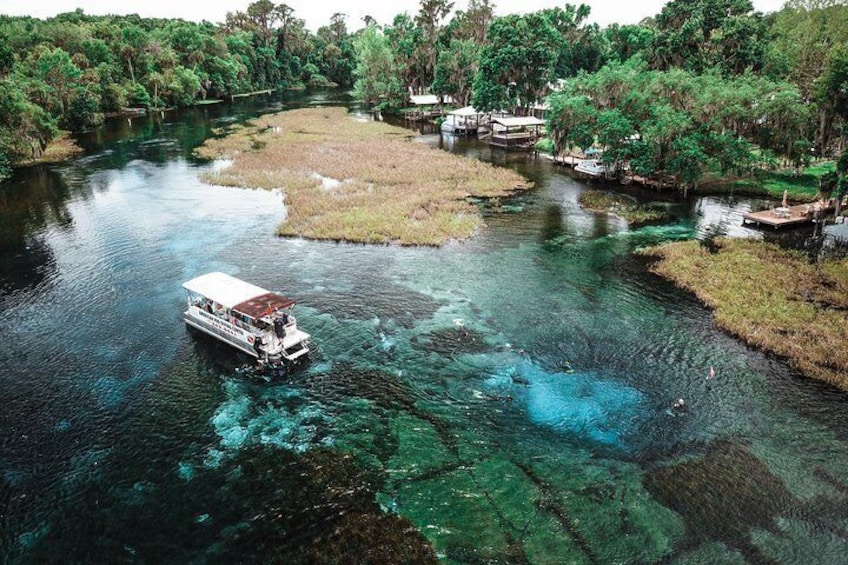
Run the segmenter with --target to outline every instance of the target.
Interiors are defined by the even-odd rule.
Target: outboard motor
[[[278,338],[282,339],[285,335],[285,323],[283,319],[278,318],[274,320],[274,331]]]

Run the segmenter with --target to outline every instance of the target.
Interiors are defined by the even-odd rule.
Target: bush
[[[129,89],[128,96],[128,103],[134,107],[142,107],[149,108],[151,104],[151,99],[147,90],[140,84],[135,84]]]

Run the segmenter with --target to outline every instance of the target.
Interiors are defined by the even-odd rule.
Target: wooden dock
[[[231,101],[236,99],[241,98],[249,97],[259,95],[269,94],[273,92],[273,89],[267,89],[261,90],[251,92],[236,94],[232,94],[230,97]]]
[[[834,209],[834,205],[830,203],[823,205],[819,203],[813,204],[806,204],[787,207],[779,207],[769,210],[754,212],[750,212],[743,215],[743,224],[755,224],[758,226],[769,226],[775,229],[790,226],[794,226],[806,224],[822,218],[826,213]]]

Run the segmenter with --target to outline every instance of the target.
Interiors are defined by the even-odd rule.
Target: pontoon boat
[[[295,361],[309,352],[308,343],[309,335],[297,328],[296,319],[291,313],[295,304],[293,300],[220,272],[213,272],[195,278],[182,284],[187,296],[187,308],[183,316],[187,324],[216,338],[268,364],[278,364]]]

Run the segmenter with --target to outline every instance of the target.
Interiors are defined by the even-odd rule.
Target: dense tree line
[[[789,0],[781,11],[765,15],[755,11],[750,0],[670,0],[659,14],[636,25],[613,25],[603,28],[587,22],[589,7],[580,5],[495,17],[489,0],[472,0],[448,20],[453,4],[444,0],[423,0],[415,17],[403,14],[383,28],[373,24],[353,42],[357,57],[356,92],[362,99],[382,109],[403,108],[410,92],[427,91],[452,97],[457,104],[472,104],[480,111],[503,110],[526,113],[536,104],[550,103],[547,121],[558,150],[598,143],[608,149],[604,157],[612,164],[628,160],[642,174],[672,175],[683,187],[694,185],[706,169],[745,172],[782,162],[800,167],[813,156],[833,156],[844,149],[848,108],[848,5],[842,0]]]
[[[827,156],[843,151],[848,110],[848,5],[842,0],[789,0],[781,11],[765,15],[755,11],[750,0],[670,0],[657,15],[636,25],[613,25],[603,28],[588,22],[589,6],[568,4],[527,14],[496,17],[491,0],[470,0],[459,8],[450,0],[421,0],[417,14],[399,14],[386,26],[367,16],[364,29],[349,34],[343,14],[334,14],[328,25],[311,34],[289,6],[258,0],[241,12],[229,13],[223,25],[122,16],[90,17],[78,11],[47,20],[0,17],[0,166],[39,153],[60,127],[73,130],[96,126],[105,114],[130,106],[156,107],[186,105],[206,97],[216,98],[253,90],[304,85],[353,84],[356,95],[378,109],[395,110],[405,107],[411,93],[429,92],[451,96],[457,105],[472,104],[480,110],[527,112],[535,105],[550,102],[549,126],[558,148],[595,142],[609,147],[607,160],[631,160],[642,173],[673,174],[683,185],[692,185],[706,167],[740,170],[778,160],[801,164],[812,155]]]
[[[60,128],[75,131],[100,125],[105,114],[121,112],[127,108],[158,108],[190,105],[198,100],[266,89],[352,84],[353,56],[352,38],[347,29],[344,14],[338,13],[313,35],[287,4],[275,5],[269,0],[257,0],[243,12],[229,12],[223,25],[127,16],[89,16],[79,10],[42,21],[34,18],[0,16],[0,179],[17,160],[38,157]]]

